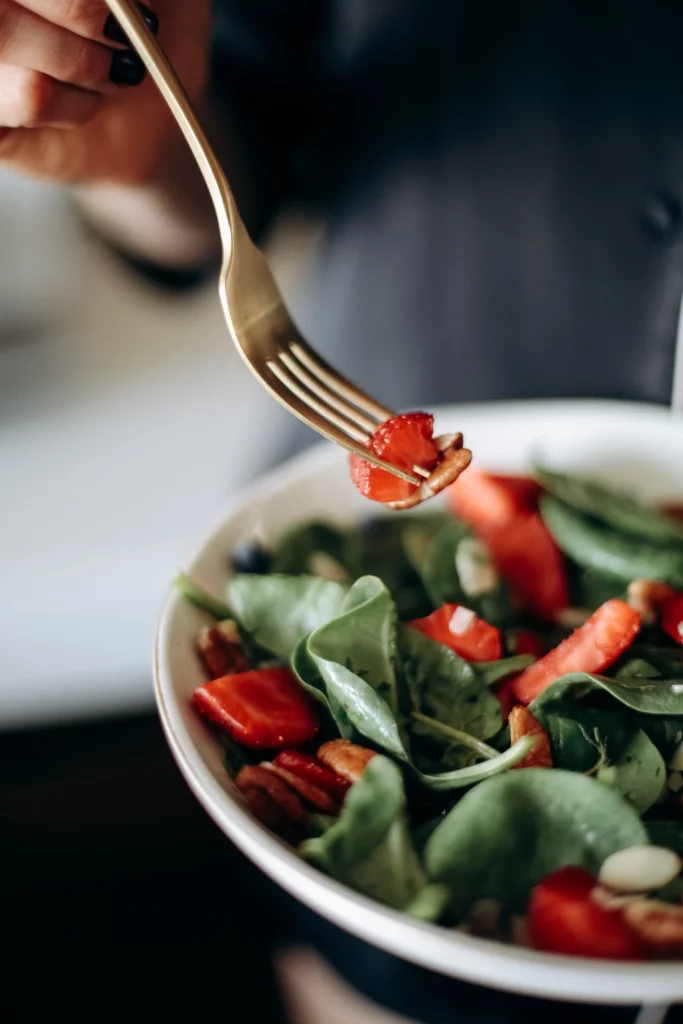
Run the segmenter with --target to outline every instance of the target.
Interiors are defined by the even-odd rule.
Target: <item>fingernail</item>
[[[107,19],[103,31],[104,37],[114,42],[124,45],[130,45],[129,41],[125,33],[114,16],[110,14]],[[159,19],[156,13],[143,4],[137,4],[150,31],[156,36],[159,30]]]
[[[110,72],[110,80],[113,84],[121,86],[139,86],[145,78],[146,71],[142,61],[138,55],[131,49],[114,52]]]

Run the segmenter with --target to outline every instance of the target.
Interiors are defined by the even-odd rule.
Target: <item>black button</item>
[[[662,192],[651,195],[646,201],[643,209],[642,220],[645,233],[654,241],[666,244],[672,242],[679,233],[683,219],[683,212],[680,200],[670,193],[666,192]]]

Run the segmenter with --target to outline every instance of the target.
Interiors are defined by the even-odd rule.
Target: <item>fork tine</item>
[[[404,471],[380,458],[359,441],[302,398],[300,392],[304,391],[298,385],[296,392],[291,388],[286,370],[272,361],[258,368],[253,364],[249,364],[252,370],[278,401],[305,423],[315,429],[327,439],[333,441],[370,462],[411,483],[418,485],[422,482],[421,478]],[[323,404],[316,400],[316,404],[321,408]]]
[[[328,401],[318,393],[312,390],[300,379],[292,373],[282,358],[283,353],[279,353],[279,359],[267,361],[267,366],[289,390],[299,397],[307,406],[315,411],[355,440],[366,446],[369,438],[368,432],[344,414],[329,405]]]
[[[319,397],[327,405],[358,426],[366,436],[374,432],[377,427],[377,422],[356,407],[349,404],[347,400],[332,390],[316,376],[311,374],[291,350],[284,349],[280,352],[279,359],[296,378],[311,392]]]
[[[300,338],[289,345],[290,350],[305,367],[338,394],[374,418],[377,424],[383,423],[394,415],[392,410],[382,405],[343,376],[313,350],[304,340]]]

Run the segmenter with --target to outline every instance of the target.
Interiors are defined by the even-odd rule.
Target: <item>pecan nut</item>
[[[197,652],[208,675],[211,680],[234,674],[248,671],[250,667],[244,653],[237,625],[233,620],[228,619],[203,628],[197,640]]]
[[[445,435],[435,438],[435,442],[440,454],[438,463],[430,474],[411,496],[401,501],[387,503],[389,507],[399,510],[413,507],[432,497],[454,482],[458,477],[469,465],[472,459],[472,453],[467,449],[463,448],[463,437],[461,433]]]
[[[652,625],[659,619],[663,603],[675,594],[674,590],[666,583],[644,579],[637,579],[629,583],[627,590],[627,602],[629,606],[640,614],[642,622],[647,625]]]
[[[683,906],[642,898],[628,903],[622,910],[625,921],[640,939],[655,955],[683,956]]]
[[[334,816],[338,815],[341,808],[341,801],[326,790],[307,779],[301,777],[274,763],[262,763],[261,767],[277,775],[296,793],[308,804],[316,810],[326,814]]]
[[[286,841],[296,844],[306,835],[309,818],[308,812],[295,792],[275,773],[259,765],[245,766],[236,777],[235,782],[238,788],[244,796],[252,812],[257,819]]]
[[[336,739],[325,743],[317,751],[318,759],[342,777],[353,783],[359,780],[363,774],[370,760],[375,756],[375,752],[344,739]]]
[[[510,712],[509,718],[510,736],[512,746],[524,736],[529,735],[537,737],[535,745],[523,759],[512,767],[517,769],[521,768],[538,767],[551,768],[553,764],[550,741],[547,733],[536,717],[525,707],[517,704]]]

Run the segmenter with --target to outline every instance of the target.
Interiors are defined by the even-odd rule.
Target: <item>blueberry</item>
[[[233,572],[265,575],[271,571],[273,558],[271,553],[257,541],[244,541],[237,546],[232,554],[230,562]]]

